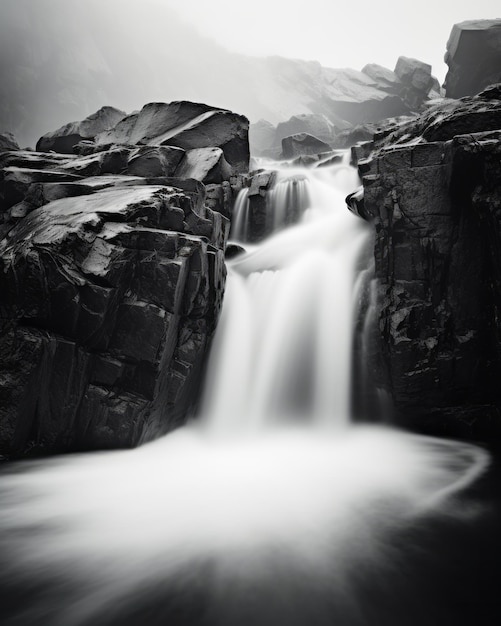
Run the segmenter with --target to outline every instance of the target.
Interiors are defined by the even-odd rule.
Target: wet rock
[[[149,177],[174,176],[177,168],[180,162],[184,157],[185,151],[181,149],[168,146],[155,147],[141,147],[137,148],[131,152],[128,159],[127,168],[127,173],[134,176]]]
[[[444,86],[447,98],[458,98],[469,95],[474,95],[490,84],[501,82],[501,19],[493,19],[491,20],[472,20],[459,23],[454,25],[447,43],[447,51],[445,55],[445,61],[449,67]]]
[[[267,198],[268,191],[272,188],[276,180],[276,172],[264,171],[254,173],[250,178],[250,183],[248,195],[249,207],[249,224],[247,236],[249,242],[255,242],[259,241],[269,233],[268,207]]]
[[[72,154],[74,146],[83,140],[92,140],[97,135],[113,127],[122,119],[126,116],[126,113],[112,107],[106,106],[81,121],[69,123],[58,129],[48,133],[41,137],[37,143],[36,150],[40,152],[46,152],[53,151],[59,153],[63,153]]]
[[[163,185],[137,185],[137,178],[130,177],[131,184],[120,186],[123,177],[115,177],[113,186],[102,189],[91,179],[82,179],[88,195],[60,198],[33,210],[8,232],[0,245],[0,288],[2,292],[0,343],[2,351],[1,375],[0,454],[20,457],[29,450],[38,453],[133,446],[170,430],[182,421],[195,398],[194,387],[198,383],[204,356],[221,307],[225,273],[223,252],[229,228],[228,220],[204,206],[204,196],[195,202],[196,193],[205,190],[195,181],[184,181],[189,191]],[[56,186],[75,183],[42,183],[41,193],[47,198],[62,191]]]
[[[228,180],[232,173],[232,169],[226,160],[223,151],[219,148],[211,147],[187,150],[175,173],[178,178],[192,178],[208,184],[217,184]]]
[[[170,145],[187,150],[206,148],[219,148],[223,151],[225,159],[230,165],[233,173],[248,172],[249,158],[248,130],[250,125],[246,118],[226,110],[214,108],[207,105],[183,101],[169,103],[151,103],[144,106],[140,112],[127,116],[112,129],[99,134],[96,139],[97,144],[142,144],[150,146]]]
[[[231,243],[227,245],[225,253],[225,258],[229,260],[234,258],[240,255],[245,253],[246,251],[244,247],[238,244],[232,243]]]
[[[369,367],[375,372],[376,386],[392,397],[397,423],[424,432],[473,438],[488,438],[501,432],[501,395],[498,382],[501,375],[500,311],[501,275],[501,229],[498,215],[500,205],[501,101],[494,99],[467,98],[462,101],[442,104],[442,108],[426,113],[409,125],[390,135],[370,145],[371,155],[360,153],[359,169],[363,182],[363,190],[351,195],[348,200],[352,210],[373,222],[375,231],[375,276],[377,280],[376,317],[371,331],[376,345]]]
[[[310,155],[314,155],[325,152],[331,151],[331,146],[328,144],[313,136],[306,133],[300,133],[282,139],[282,153],[284,158],[289,159],[300,156]]]

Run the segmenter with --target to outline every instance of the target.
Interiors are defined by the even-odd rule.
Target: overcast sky
[[[320,61],[324,66],[361,68],[368,62],[378,63],[393,70],[397,58],[401,55],[418,58],[432,65],[434,73],[442,82],[447,69],[443,61],[446,42],[453,24],[464,20],[501,17],[501,0],[424,0],[412,2],[408,0],[266,0],[155,0],[172,8],[202,33],[213,38],[229,50],[251,55],[276,55]]]

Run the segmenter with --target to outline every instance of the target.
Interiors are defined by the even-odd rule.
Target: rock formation
[[[105,106],[89,116],[84,120],[67,124],[55,131],[47,133],[39,139],[36,146],[36,150],[42,152],[55,151],[53,152],[72,154],[75,145],[84,140],[92,140],[99,134],[114,127],[120,121],[126,116],[126,113],[112,107]]]
[[[474,95],[489,85],[501,81],[501,18],[492,20],[475,20],[467,21],[454,25],[449,39],[447,43],[447,51],[445,55],[445,61],[449,67],[445,82],[446,96],[450,98],[458,98],[469,95]]]
[[[79,146],[80,155],[18,151],[0,153],[0,199],[3,211],[0,232],[1,346],[0,455],[11,456],[133,446],[158,436],[182,423],[197,397],[206,351],[218,318],[225,281],[224,253],[230,221],[210,206],[228,214],[233,192],[230,181],[242,185],[235,171],[244,171],[248,157],[247,121],[240,116],[193,103],[149,104],[138,115],[125,117],[117,131],[110,130]],[[185,147],[163,144],[173,139]]]
[[[398,423],[423,431],[471,437],[487,437],[501,430],[501,393],[499,383],[501,374],[500,309],[501,233],[498,214],[501,203],[501,86],[459,101],[446,101],[414,120],[382,134],[371,143],[354,149],[363,182],[363,199],[360,191],[348,200],[356,212],[373,221],[375,229],[375,275],[377,282],[376,322],[373,326],[369,366],[375,373],[376,385],[390,394]]]

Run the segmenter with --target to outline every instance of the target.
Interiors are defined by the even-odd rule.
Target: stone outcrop
[[[244,167],[247,120],[237,115],[190,103],[146,106],[137,116],[139,125],[124,117],[128,131],[106,144],[99,139],[80,142],[77,155],[11,150],[0,154],[0,289],[3,293],[0,308],[0,379],[0,456],[13,457],[81,450],[131,447],[161,435],[181,424],[197,399],[206,352],[218,318],[225,282],[224,253],[229,230],[229,213],[235,192],[243,186],[244,175],[234,173]],[[169,111],[176,123],[185,118],[173,134],[185,139],[186,148],[164,142]],[[211,126],[191,122],[205,108],[205,121],[214,118]]]
[[[282,154],[283,158],[288,159],[294,158],[299,156],[314,155],[326,152],[330,152],[332,149],[330,145],[313,136],[306,133],[299,133],[282,139]]]
[[[55,151],[53,152],[72,154],[75,145],[84,140],[92,140],[99,134],[114,127],[121,120],[126,116],[126,113],[110,106],[105,106],[81,121],[69,123],[60,128],[41,137],[37,143],[36,150],[42,152]]]
[[[32,212],[9,232],[0,247],[2,306],[2,413],[0,423],[1,453],[19,455],[31,446],[42,452],[133,446],[163,433],[179,424],[194,398],[204,352],[217,318],[224,282],[223,252],[228,223],[222,216],[196,204],[179,189],[163,186],[134,186],[101,190],[85,196],[56,200]]]
[[[474,438],[501,432],[501,326],[501,230],[498,213],[501,206],[501,103],[499,91],[493,88],[477,97],[450,102],[370,144],[354,150],[363,180],[363,189],[348,199],[354,211],[375,223],[375,275],[377,285],[375,322],[372,326],[368,367],[375,373],[376,385],[392,397],[396,422],[422,431]]]
[[[447,51],[445,55],[445,61],[449,67],[445,82],[446,96],[450,98],[458,98],[469,95],[474,95],[491,84],[501,82],[501,18],[491,20],[475,20],[467,21],[454,25],[447,43]]]
[[[219,109],[203,104],[182,101],[169,103],[151,103],[144,106],[139,113],[135,113],[124,118],[113,128],[98,135],[95,140],[98,145],[121,144],[133,144],[153,146],[173,146],[187,150],[206,148],[220,148],[233,173],[247,172],[249,164],[248,120],[244,117],[223,109]]]

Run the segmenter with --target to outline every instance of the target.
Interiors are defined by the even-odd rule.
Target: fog
[[[446,42],[453,24],[464,19],[496,17],[498,3],[493,0],[478,0],[473,8],[465,1],[420,2],[411,6],[393,0],[377,3],[366,0],[346,4],[328,0],[290,0],[286,5],[280,0],[256,0],[250,3],[227,0],[140,0],[0,0],[0,131],[14,131],[21,144],[34,145],[39,136],[69,121],[81,119],[106,104],[131,112],[149,101],[195,100],[230,109],[246,115],[253,121],[263,118],[275,123],[307,110],[307,96],[304,80],[314,80],[320,64],[327,67],[350,67],[360,70],[366,63],[375,62],[393,69],[399,55],[416,57],[431,64],[435,73],[442,82],[446,69],[442,61]],[[317,62],[309,65],[264,58],[270,55]]]

